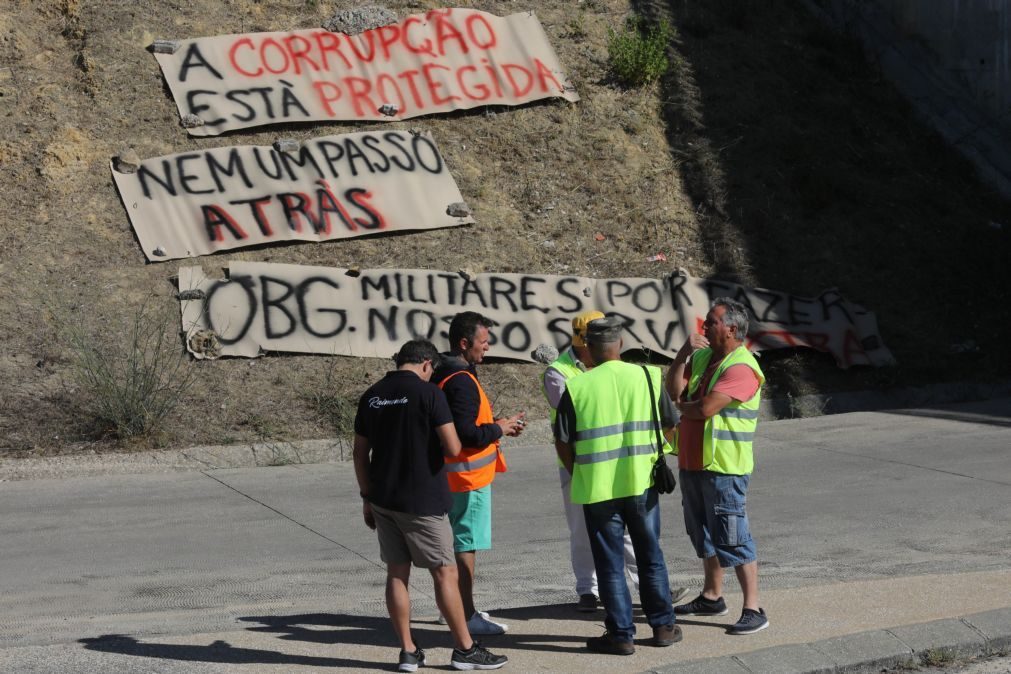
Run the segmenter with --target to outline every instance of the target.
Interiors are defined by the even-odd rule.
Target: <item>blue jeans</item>
[[[625,579],[623,540],[626,527],[631,538],[639,573],[640,602],[649,625],[654,628],[674,624],[674,618],[667,571],[662,550],[659,545],[660,525],[660,511],[656,489],[649,487],[644,494],[584,505],[584,514],[598,580],[599,595],[605,609],[605,626],[614,639],[631,642],[636,631],[633,622],[631,597]]]

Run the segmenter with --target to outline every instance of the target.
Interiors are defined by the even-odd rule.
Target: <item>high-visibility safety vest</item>
[[[571,349],[568,349],[555,360],[549,364],[548,368],[557,370],[566,380],[566,385],[571,378],[586,371],[581,369]],[[551,426],[553,426],[557,416],[557,409],[549,405]],[[542,391],[547,399],[547,392],[543,379],[542,382]],[[561,459],[556,459],[559,467],[563,466]]]
[[[571,350],[572,349],[568,349],[555,360],[549,364],[548,368],[557,370],[567,381],[577,375],[584,373],[586,371],[581,369]],[[550,406],[550,420],[553,425],[557,415],[557,410]],[[542,391],[547,399],[547,392],[542,379]]]
[[[613,359],[567,381],[567,388],[575,409],[576,425],[573,447],[575,455],[570,499],[574,503],[587,504],[642,494],[652,483],[652,468],[657,456],[656,437],[649,390],[643,367]],[[662,393],[662,373],[658,367],[648,367],[657,401],[657,419],[659,419],[659,398]],[[664,452],[671,449],[664,440]]]
[[[727,355],[717,367],[710,380],[706,393],[711,392],[721,374],[731,366],[742,364],[752,368],[759,382],[759,387],[751,399],[744,402],[734,400],[713,417],[707,419],[704,426],[702,456],[703,469],[724,474],[741,475],[750,474],[753,470],[753,440],[758,421],[761,390],[765,378],[754,356],[742,345]],[[691,357],[691,372],[687,389],[690,396],[694,397],[700,385],[704,373],[713,355],[711,348],[697,350]]]
[[[497,440],[484,447],[478,448],[463,447],[459,455],[455,457],[444,457],[445,468],[449,486],[451,492],[465,492],[479,489],[491,483],[494,479],[496,472],[507,472],[507,466],[499,447],[499,441]],[[491,405],[483,389],[475,376],[465,370],[460,370],[444,378],[438,385],[440,389],[444,389],[445,384],[452,378],[459,375],[466,375],[474,381],[480,397],[478,414],[474,424],[478,426],[495,422]]]

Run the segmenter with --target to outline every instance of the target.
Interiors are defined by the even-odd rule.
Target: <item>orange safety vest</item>
[[[491,483],[494,479],[496,472],[507,472],[507,466],[499,447],[499,439],[484,447],[478,448],[463,447],[458,457],[445,457],[445,468],[449,486],[451,492],[465,492],[479,489]],[[495,422],[493,412],[489,401],[476,377],[464,369],[445,377],[438,385],[441,390],[451,378],[459,374],[465,374],[473,380],[478,390],[480,400],[478,414],[475,422],[476,426]]]

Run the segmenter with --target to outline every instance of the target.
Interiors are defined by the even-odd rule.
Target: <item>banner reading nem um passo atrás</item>
[[[199,267],[181,267],[178,277],[183,325],[190,351],[199,358],[226,356],[257,356],[266,351],[298,352],[388,358],[407,340],[419,336],[432,339],[440,349],[448,348],[448,323],[456,313],[468,310],[480,312],[495,321],[489,355],[531,361],[531,351],[542,343],[564,348],[569,344],[571,317],[593,308],[624,320],[624,349],[642,349],[673,357],[690,332],[698,331],[714,297],[729,296],[746,304],[752,318],[747,344],[754,351],[802,345],[831,353],[841,367],[890,364],[894,360],[881,340],[874,315],[831,289],[812,299],[719,281],[675,275],[661,279],[637,278],[593,279],[583,277],[522,274],[480,274],[470,277],[444,271],[373,269],[350,273],[345,269],[263,263],[231,262],[228,280],[207,277]]]
[[[197,256],[229,249],[292,240],[319,241],[368,235],[388,231],[418,230],[455,226],[475,222],[465,211],[449,208],[462,202],[462,196],[430,134],[388,130],[309,139],[288,152],[268,146],[239,146],[201,150],[144,160],[136,170],[128,174],[113,168],[114,179],[145,254],[151,262]]]
[[[473,9],[447,8],[408,17],[401,22],[352,35],[318,29],[230,35],[181,40],[176,52],[155,54],[190,135],[211,136],[231,130],[268,124],[329,120],[394,120],[485,105],[517,105],[549,97],[578,101],[534,12],[499,17]]]

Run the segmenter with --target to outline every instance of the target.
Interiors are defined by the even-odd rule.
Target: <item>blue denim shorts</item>
[[[680,482],[685,523],[687,532],[699,558],[708,558],[716,555],[722,568],[739,566],[757,560],[756,547],[751,535],[746,509],[746,496],[750,475],[729,475],[707,471],[694,471],[680,470]]]

